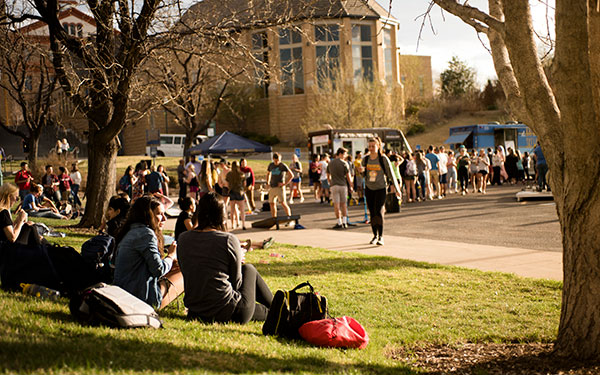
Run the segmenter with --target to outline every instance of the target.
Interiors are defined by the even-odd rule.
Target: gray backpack
[[[84,325],[104,325],[119,328],[139,328],[143,327],[162,328],[162,323],[158,315],[150,305],[117,286],[100,283],[87,289],[78,295],[71,298],[70,305],[71,314]]]

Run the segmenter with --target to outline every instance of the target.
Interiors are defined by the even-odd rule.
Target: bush
[[[277,136],[273,135],[266,135],[250,132],[252,133],[242,133],[241,136],[260,143],[270,146],[276,145],[276,144],[280,143],[280,141]]]

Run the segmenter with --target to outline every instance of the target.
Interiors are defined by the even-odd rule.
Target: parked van
[[[160,146],[157,147],[157,156],[161,157],[166,156],[175,157],[179,157],[183,156],[184,152],[185,138],[186,138],[185,134],[161,134],[160,139]],[[195,141],[191,144],[192,147],[208,139],[207,135],[198,135]],[[150,146],[146,146],[146,155],[150,155]]]

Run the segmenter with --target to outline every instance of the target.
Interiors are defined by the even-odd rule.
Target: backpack
[[[309,281],[298,285],[290,291],[278,290],[275,294],[265,322],[262,328],[263,335],[277,335],[292,339],[300,339],[299,328],[305,323],[310,321],[324,319],[327,314],[327,299],[315,292]],[[307,286],[310,288],[310,293],[298,293],[297,290]]]
[[[113,282],[114,266],[113,261],[116,244],[115,238],[107,234],[99,234],[83,243],[81,249],[81,254],[84,260],[95,272],[99,279],[104,282]]]
[[[413,160],[408,160],[406,164],[406,168],[405,172],[407,176],[417,176],[418,172],[416,164],[417,163]]]
[[[131,185],[130,180],[128,175],[124,175],[120,178],[119,183],[119,189],[125,192],[126,192],[130,189]]]
[[[157,314],[152,307],[123,289],[117,286],[100,283],[89,288],[80,294],[70,299],[69,307],[72,315],[81,323],[87,325],[104,325],[117,328],[140,328],[145,327],[158,328],[162,328],[162,322]]]

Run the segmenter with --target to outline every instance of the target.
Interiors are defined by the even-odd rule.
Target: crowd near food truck
[[[156,156],[163,157],[163,156],[174,157],[178,157],[183,156],[183,151],[185,143],[186,134],[160,134],[160,145],[157,145]],[[198,135],[192,144],[194,146],[208,139],[208,137],[204,135]],[[146,155],[151,155],[151,147],[147,145],[146,150]]]
[[[327,153],[330,155],[334,155],[338,148],[343,147],[347,149],[349,154],[354,156],[357,151],[364,151],[368,146],[368,139],[377,136],[383,141],[385,149],[389,149],[399,152],[406,151],[411,152],[410,146],[401,130],[390,128],[366,128],[362,129],[325,129],[308,133],[308,146],[310,158],[316,154],[322,154]]]
[[[537,138],[530,128],[523,124],[519,123],[511,123],[503,124],[491,123],[489,124],[482,124],[452,127],[449,131],[449,137],[445,142],[452,149],[457,149],[460,145],[464,145],[468,149],[481,149],[494,148],[501,145],[506,149],[510,147],[521,152],[531,152],[537,143]]]

